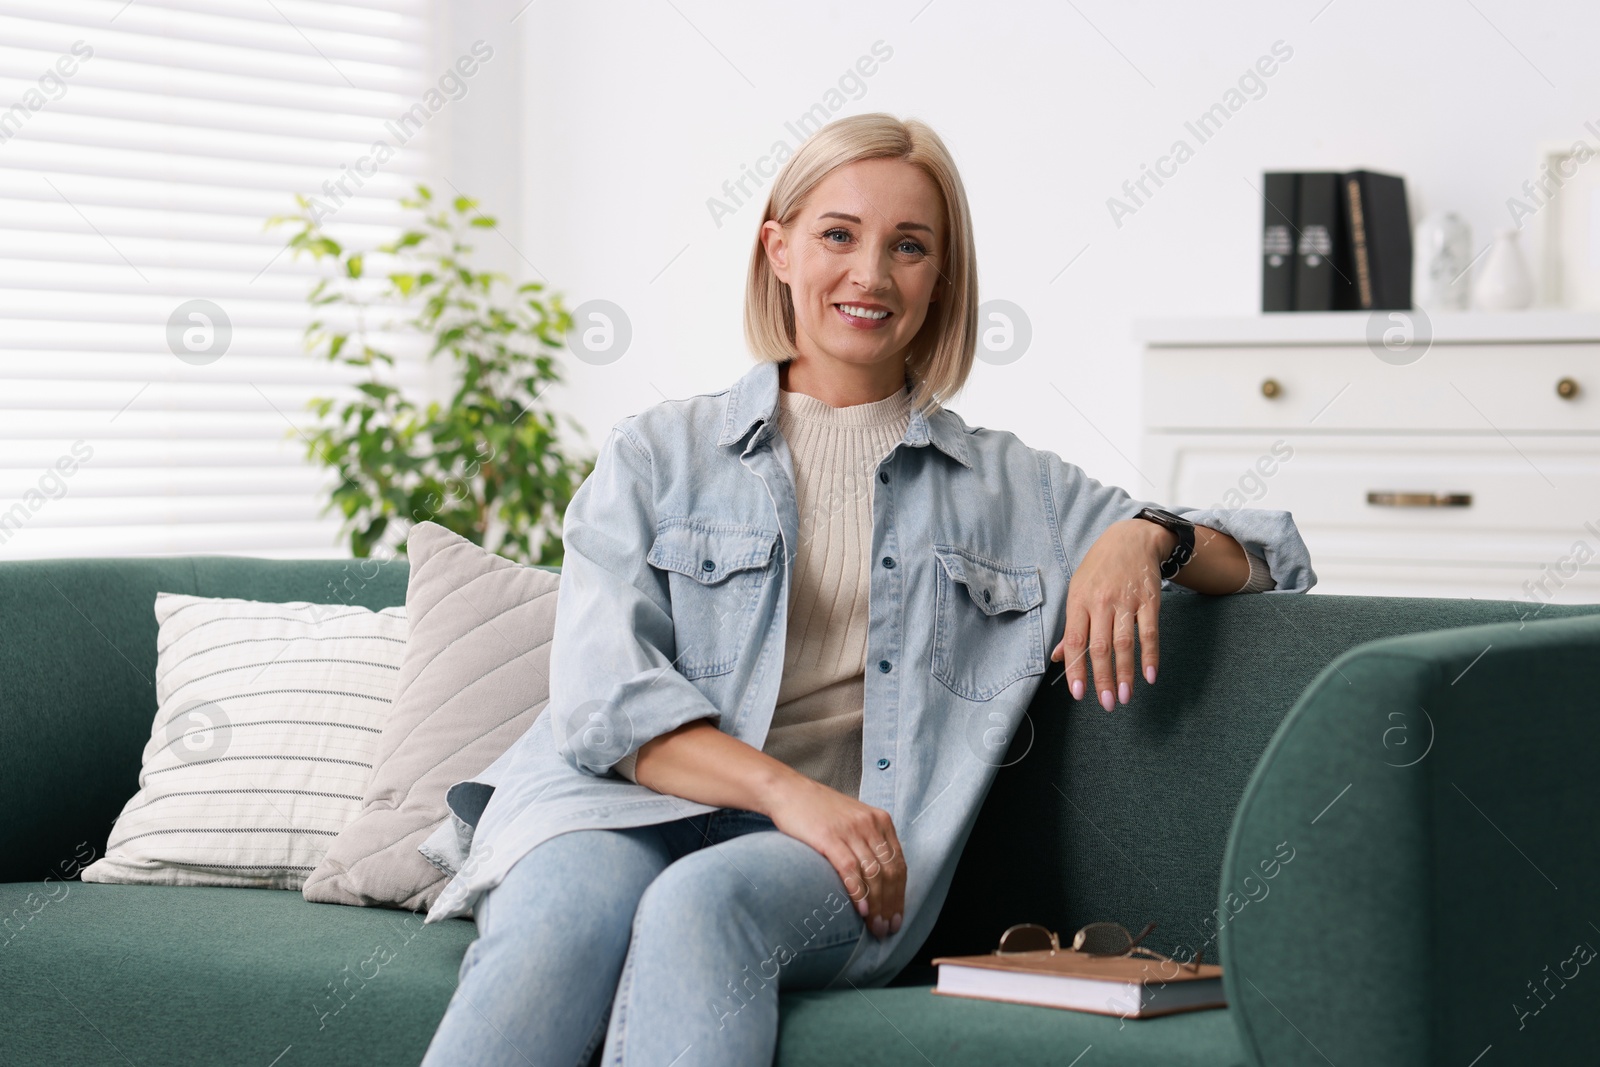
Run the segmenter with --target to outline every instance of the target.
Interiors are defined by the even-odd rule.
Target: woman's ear
[[[760,236],[766,255],[776,277],[785,284],[789,283],[788,275],[789,271],[787,238],[780,223],[770,219],[762,224]]]

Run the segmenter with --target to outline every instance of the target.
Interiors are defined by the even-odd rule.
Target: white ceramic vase
[[[1506,228],[1498,231],[1495,243],[1479,268],[1473,288],[1473,301],[1476,308],[1482,310],[1518,310],[1530,307],[1533,301],[1533,282],[1519,245],[1517,229]]]
[[[1467,223],[1455,212],[1436,212],[1428,215],[1417,225],[1413,241],[1414,266],[1412,288],[1413,305],[1429,310],[1465,310],[1470,304],[1471,287],[1468,275],[1472,254],[1471,231]]]

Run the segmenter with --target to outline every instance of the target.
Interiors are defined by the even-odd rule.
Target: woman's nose
[[[870,252],[864,251],[858,254],[851,268],[851,280],[868,293],[880,293],[888,288],[890,274],[886,258]]]

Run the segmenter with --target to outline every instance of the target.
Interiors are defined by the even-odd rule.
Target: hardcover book
[[[1045,951],[934,958],[939,973],[932,993],[1061,1008],[1128,1018],[1148,1018],[1181,1012],[1226,1007],[1220,965],[1201,964],[1198,970],[1168,962],[1135,956],[1092,956],[1080,951]]]
[[[1411,309],[1412,254],[1411,230],[1404,178],[1358,169],[1343,176],[1344,212],[1348,221],[1355,292],[1354,308],[1363,309]]]

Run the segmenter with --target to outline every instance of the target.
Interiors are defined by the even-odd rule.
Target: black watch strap
[[[1153,522],[1174,533],[1179,539],[1172,552],[1160,566],[1160,574],[1163,579],[1173,579],[1182,567],[1193,558],[1195,543],[1194,524],[1173,513],[1161,509],[1145,507],[1134,517]]]

